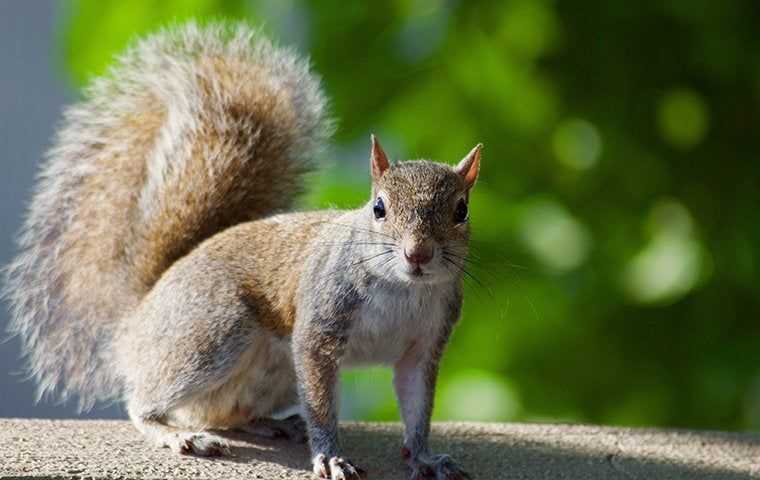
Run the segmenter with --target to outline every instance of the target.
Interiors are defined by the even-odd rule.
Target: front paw
[[[332,457],[328,460],[324,454],[319,454],[313,458],[313,473],[322,479],[341,480],[358,480],[366,476],[366,472],[360,468],[356,467],[348,460],[338,457]]]
[[[415,461],[409,462],[412,470],[411,480],[435,479],[436,480],[463,480],[472,478],[457,463],[453,461],[449,455],[441,454],[425,458],[419,458]]]

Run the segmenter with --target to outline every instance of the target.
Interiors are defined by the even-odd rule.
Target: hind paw
[[[211,434],[203,432],[198,433],[185,432],[176,434],[176,441],[172,442],[169,447],[176,452],[185,455],[193,455],[205,457],[218,457],[230,455],[230,449],[228,443],[221,438]]]

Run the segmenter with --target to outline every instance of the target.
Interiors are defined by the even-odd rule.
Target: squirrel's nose
[[[433,255],[432,248],[424,248],[416,248],[410,251],[405,250],[404,254],[407,261],[417,266],[423,265],[427,263],[432,259]]]

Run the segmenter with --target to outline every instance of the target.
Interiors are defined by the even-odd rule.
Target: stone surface
[[[731,480],[760,478],[760,435],[711,432],[610,428],[570,425],[443,423],[433,427],[432,444],[436,451],[450,453],[467,468],[475,479],[505,479],[544,480],[574,479],[589,480],[710,479]],[[147,444],[129,423],[121,421],[61,421],[0,419],[0,479],[10,477],[72,479],[92,478],[101,479],[193,478],[198,479],[311,479],[306,445],[294,445],[282,440],[262,440],[239,434],[226,434],[233,446],[232,457],[224,459],[205,459],[183,456]],[[370,479],[407,479],[400,455],[400,426],[396,424],[348,423],[342,425],[341,435],[346,455],[368,470]]]

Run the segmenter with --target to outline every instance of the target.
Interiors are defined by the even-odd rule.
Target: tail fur
[[[171,264],[209,236],[234,224],[288,208],[301,187],[303,174],[310,169],[312,159],[328,138],[332,126],[326,116],[326,100],[306,61],[287,49],[277,48],[255,31],[243,25],[215,25],[200,27],[192,23],[160,32],[133,45],[104,77],[96,80],[85,91],[84,100],[65,111],[63,126],[42,168],[31,205],[19,238],[20,253],[6,270],[5,294],[13,310],[10,331],[21,338],[30,374],[38,381],[40,396],[58,391],[63,400],[77,393],[82,410],[119,395],[120,385],[109,366],[109,346],[119,321],[133,308]]]

